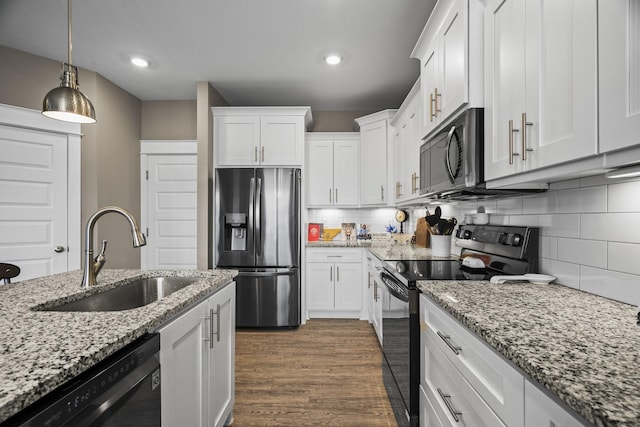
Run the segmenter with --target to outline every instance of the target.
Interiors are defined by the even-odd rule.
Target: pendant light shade
[[[94,108],[91,102],[78,88],[78,82],[77,78],[78,72],[77,67],[72,65],[71,19],[71,0],[68,0],[68,63],[62,63],[62,74],[60,78],[61,82],[60,86],[49,91],[45,97],[43,103],[43,115],[55,119],[69,122],[82,123],[95,123],[96,121]]]

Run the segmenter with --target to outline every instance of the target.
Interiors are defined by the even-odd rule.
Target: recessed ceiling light
[[[336,65],[342,62],[342,57],[339,55],[335,54],[330,54],[324,57],[325,62],[330,65]]]
[[[140,57],[132,57],[131,59],[131,63],[136,66],[138,67],[145,68],[149,66],[149,62],[145,59]]]

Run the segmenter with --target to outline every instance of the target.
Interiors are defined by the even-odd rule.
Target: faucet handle
[[[101,250],[99,254],[94,258],[94,266],[95,274],[97,275],[100,271],[104,265],[106,261],[106,257],[105,256],[107,244],[107,240],[102,240]]]

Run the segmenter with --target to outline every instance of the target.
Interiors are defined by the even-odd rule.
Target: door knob
[[[57,253],[61,253],[65,251],[65,250],[64,246],[56,246],[54,249],[55,252]]]

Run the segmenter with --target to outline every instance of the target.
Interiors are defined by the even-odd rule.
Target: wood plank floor
[[[382,356],[374,331],[366,321],[335,319],[312,319],[296,330],[278,331],[254,331],[238,330],[236,336],[236,390],[233,427],[258,426],[366,426],[397,426],[382,380],[381,365]]]

